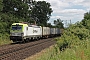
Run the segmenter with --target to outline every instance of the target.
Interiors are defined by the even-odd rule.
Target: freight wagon
[[[50,35],[50,28],[48,27],[42,27],[42,38],[48,38]]]

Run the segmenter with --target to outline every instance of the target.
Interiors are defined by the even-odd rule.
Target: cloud
[[[86,12],[85,10],[81,9],[63,9],[65,10],[60,10],[62,11],[58,10],[54,13],[56,13],[59,14],[57,13],[68,14],[66,13],[71,14],[82,14]]]
[[[90,7],[90,0],[73,0],[75,1],[69,0],[71,1],[67,1],[73,3],[73,5],[82,5],[84,7]]]
[[[51,9],[52,7],[53,11],[50,21],[52,21],[56,19],[61,18],[63,20],[70,20],[71,18],[72,22],[76,23],[74,22],[81,21],[83,19],[84,15],[84,13],[88,12],[90,9],[90,0],[36,0],[39,1],[46,1],[50,3],[51,5]]]
[[[54,20],[58,18],[60,18],[62,20],[72,20],[72,23],[74,23],[78,21],[81,21],[83,18],[84,14],[86,11],[82,9],[66,9],[64,10],[63,10],[57,13],[53,13],[55,14],[51,17],[51,19],[55,19]]]

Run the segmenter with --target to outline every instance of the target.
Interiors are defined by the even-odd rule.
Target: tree
[[[32,18],[36,21],[38,25],[42,25],[42,23],[45,27],[47,25],[47,21],[48,21],[50,17],[52,12],[52,8],[49,7],[51,7],[50,3],[49,3],[45,1],[37,1],[39,2],[34,1],[33,4],[34,4],[32,8],[31,15]]]
[[[12,14],[14,16],[19,18],[20,19],[21,19],[26,22],[35,22],[35,20],[37,24],[40,25],[46,26],[47,25],[47,21],[48,21],[51,15],[52,9],[49,7],[51,6],[50,3],[48,3],[44,1],[40,1],[36,2],[38,1],[28,0],[3,0],[3,5],[4,5],[3,9],[3,13]]]
[[[90,12],[88,12],[84,14],[84,19],[82,21],[82,25],[86,27],[88,29],[90,29]]]
[[[4,7],[3,8],[3,12],[5,13],[9,13],[14,15],[18,17],[26,18],[28,13],[28,6],[25,2],[24,4],[22,0],[3,0]]]
[[[60,20],[62,19],[56,19],[58,20],[54,20],[54,23],[56,27],[60,28],[64,28],[63,23],[61,22],[64,22]]]
[[[50,24],[52,23],[47,23],[48,28],[49,27],[54,27]]]
[[[84,14],[84,20],[86,20],[90,19],[90,12],[88,12]]]
[[[50,3],[46,3],[44,0],[44,2],[40,1],[38,2],[31,0],[2,0],[2,2],[3,4],[0,4],[0,7],[1,5],[3,7],[2,12],[0,15],[0,22],[4,22],[2,23],[4,24],[0,23],[1,25],[0,24],[1,28],[3,24],[3,29],[5,29],[5,32],[8,32],[9,34],[9,30],[12,23],[23,21],[26,22],[33,23],[37,20],[38,25],[42,24],[41,25],[41,26],[45,26],[46,25],[47,26],[48,25],[47,22],[49,20],[51,13],[52,9],[50,7]],[[40,8],[37,8],[38,5]],[[44,12],[45,15],[43,15]],[[1,0],[0,1],[0,3],[1,3]],[[45,10],[44,8],[45,6]],[[33,14],[34,12],[34,16]],[[3,32],[4,32],[3,30],[2,33]],[[41,10],[38,10],[39,9]]]
[[[3,7],[2,0],[0,0],[0,11],[2,11]]]

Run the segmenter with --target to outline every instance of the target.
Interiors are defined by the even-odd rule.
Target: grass
[[[57,56],[55,51],[56,51],[53,46],[52,48],[48,49],[47,50],[41,57],[37,58],[37,60],[50,60],[54,59],[54,60],[58,57],[55,56]]]
[[[0,45],[3,45],[11,43],[13,41],[10,41],[9,36],[5,35],[0,35]]]
[[[11,43],[13,41],[11,41],[7,39],[0,39],[0,45],[3,45]]]
[[[37,58],[37,60],[90,60],[90,41],[89,40],[85,41],[87,40],[83,41],[79,41],[78,44],[79,45],[74,45],[73,47],[69,48],[67,48],[63,51],[59,51],[59,48],[56,46],[53,47],[53,48],[46,50],[48,51],[41,56],[42,57]]]

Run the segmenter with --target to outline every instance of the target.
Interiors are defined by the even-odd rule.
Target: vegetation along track
[[[22,60],[40,51],[45,48],[46,48],[55,43],[56,42],[52,39],[54,38],[50,38],[48,39],[42,39],[44,40],[35,41],[23,44],[14,44],[2,46],[0,48],[0,60]]]

